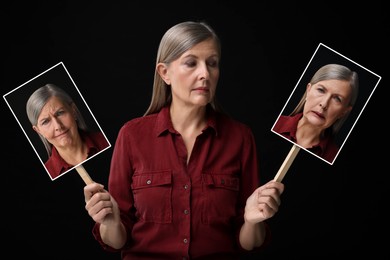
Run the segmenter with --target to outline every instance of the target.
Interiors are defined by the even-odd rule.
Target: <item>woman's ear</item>
[[[167,85],[170,85],[171,83],[170,79],[169,78],[168,72],[167,65],[163,63],[158,63],[156,67],[156,69],[161,78],[162,78]]]
[[[40,132],[38,128],[34,125],[33,127],[32,125],[33,130],[39,134]]]

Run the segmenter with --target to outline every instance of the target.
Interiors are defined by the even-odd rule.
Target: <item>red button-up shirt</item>
[[[173,127],[170,119],[169,108],[165,107],[158,113],[134,119],[126,123],[119,132],[113,152],[108,187],[110,193],[116,200],[121,211],[121,218],[127,229],[128,242],[122,250],[123,259],[235,259],[241,248],[238,241],[238,233],[243,221],[243,215],[246,199],[259,185],[258,163],[254,138],[250,128],[221,114],[217,114],[210,109],[208,115],[208,124],[196,139],[190,159],[187,165],[187,151],[181,136]],[[114,250],[101,242],[98,223],[93,230],[95,237],[104,248],[108,250]]]
[[[109,146],[109,144],[102,132],[86,132],[80,130],[80,134],[82,139],[86,144],[88,148],[88,158],[89,158]],[[74,167],[74,165],[69,165],[59,154],[55,147],[53,145],[52,152],[50,158],[46,161],[45,166],[50,175],[53,179],[59,176],[63,173]]]
[[[329,131],[326,131],[324,136],[318,144],[306,149],[307,150],[331,163],[334,159],[338,152],[339,148],[332,137]],[[273,129],[276,132],[280,134],[289,140],[293,141],[295,143],[297,142],[296,135],[297,127],[298,123],[301,118],[303,114],[299,113],[293,116],[289,116],[281,115],[278,119]]]

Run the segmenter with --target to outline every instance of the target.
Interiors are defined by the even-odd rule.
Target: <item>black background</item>
[[[32,1],[3,3],[0,10],[2,47],[1,90],[3,95],[23,84],[59,62],[63,62],[110,142],[114,144],[119,129],[127,121],[144,113],[150,103],[156,53],[161,36],[172,25],[185,20],[206,20],[214,27],[222,41],[222,63],[218,94],[220,101],[229,114],[252,127],[258,146],[262,183],[272,180],[292,145],[271,131],[272,126],[320,42],[326,45],[382,77],[380,82],[334,164],[330,165],[306,152],[299,153],[283,180],[286,186],[280,211],[269,221],[273,234],[273,242],[264,252],[244,257],[256,259],[293,259],[367,256],[371,259],[388,259],[390,255],[388,249],[388,177],[387,156],[386,115],[388,63],[389,9],[380,1],[372,1],[344,3],[340,1],[318,1],[306,3],[295,1],[240,1],[105,1],[101,3],[74,3],[67,1]],[[84,208],[83,181],[75,170],[53,181],[48,176],[7,105],[1,101],[2,147],[1,254],[8,255],[10,259],[24,259],[28,257],[56,259],[120,259],[120,255],[103,251],[90,233],[93,223]],[[112,147],[83,165],[94,180],[106,184],[112,151]]]

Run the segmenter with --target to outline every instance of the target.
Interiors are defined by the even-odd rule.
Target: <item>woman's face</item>
[[[320,81],[314,85],[308,84],[306,100],[303,112],[303,115],[309,123],[324,130],[329,127],[338,119],[344,116],[344,115],[353,108],[349,104],[352,90],[348,81],[331,79],[333,80],[328,80]]]
[[[78,130],[77,123],[75,119],[75,111],[72,106],[67,105],[61,102],[61,100],[56,97],[51,97],[45,105],[40,113],[38,118],[37,125],[32,127],[33,129],[47,139],[50,143],[56,147],[60,148],[60,147],[64,148],[70,145],[75,141],[78,134]]]
[[[164,64],[159,64],[159,71],[161,76],[168,85],[170,85],[172,94],[172,103],[181,105],[182,106],[204,106],[210,102],[214,97],[219,76],[219,57],[216,44],[213,40],[206,40],[194,46],[183,54],[176,60],[172,62],[167,66]]]

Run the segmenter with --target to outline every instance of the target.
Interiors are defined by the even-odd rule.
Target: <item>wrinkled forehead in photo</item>
[[[15,137],[23,139],[23,133],[30,143],[37,158],[42,165],[42,173],[46,174],[54,181],[75,168],[84,178],[87,174],[82,164],[94,158],[112,146],[100,125],[88,105],[63,62],[60,62],[4,95],[4,99],[22,130],[21,134]]]

